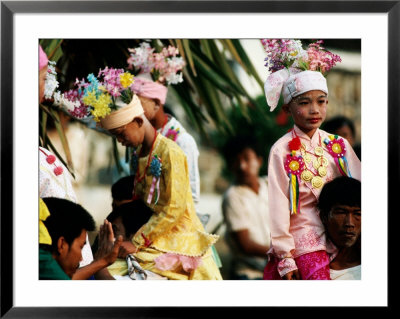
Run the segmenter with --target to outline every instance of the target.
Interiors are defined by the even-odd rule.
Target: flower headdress
[[[149,43],[145,42],[142,42],[139,47],[133,48],[129,48],[130,56],[127,61],[128,65],[128,69],[137,69],[139,74],[146,73],[150,73],[155,81],[165,85],[176,84],[183,82],[182,72],[180,72],[186,64],[182,57],[179,57],[179,50],[173,46],[164,47],[160,53],[154,52],[155,49],[151,47]]]
[[[307,50],[302,49],[302,44],[300,40],[284,39],[261,39],[261,42],[267,54],[266,62],[265,66],[269,67],[269,71],[274,72],[286,68],[297,68],[304,71],[307,70],[320,72],[325,75],[331,68],[335,66],[337,62],[341,62],[340,56],[334,54],[322,47],[323,39],[309,44]]]
[[[130,87],[134,81],[134,76],[122,69],[109,68],[100,69],[97,77],[92,73],[87,76],[87,81],[84,79],[80,80],[76,79],[75,85],[77,87],[62,94],[58,92],[54,97],[56,105],[63,105],[72,116],[78,118],[82,118],[93,115],[96,122],[110,114],[113,110],[117,110],[122,104],[129,104],[133,97],[133,93]]]
[[[271,73],[267,79],[264,86],[267,102],[273,112],[278,103],[281,93],[284,95],[284,103],[288,103],[292,98],[301,94],[310,89],[317,89],[328,93],[326,82],[324,76],[337,62],[341,62],[341,58],[322,47],[322,40],[309,44],[307,50],[304,50],[300,40],[285,39],[261,39],[261,42],[267,54],[266,63],[265,65]]]

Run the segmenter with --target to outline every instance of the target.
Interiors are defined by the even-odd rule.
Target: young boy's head
[[[87,231],[95,231],[95,223],[92,216],[80,205],[64,199],[56,198],[43,198],[44,201],[51,215],[44,221],[44,223],[52,240],[52,244],[50,248],[53,257],[58,263],[65,273],[70,277],[76,272],[82,259],[81,251],[86,242],[86,237]]]
[[[319,198],[318,205],[321,220],[325,227],[328,238],[339,248],[353,246],[358,240],[361,235],[361,182],[353,178],[341,176],[324,185]]]
[[[135,117],[131,122],[113,129],[109,130],[112,135],[114,135],[118,142],[127,147],[132,147],[136,148],[143,143],[145,135],[144,120],[144,115]]]
[[[153,212],[142,200],[135,200],[130,202],[123,204],[117,207],[107,216],[107,220],[112,223],[113,232],[116,239],[120,235],[122,235],[124,241],[130,241],[134,235],[149,219],[152,216]]]
[[[111,188],[112,200],[112,205],[113,209],[125,203],[132,201],[133,193],[134,177],[135,176],[131,175],[129,176],[123,177],[113,184]]]
[[[110,113],[110,114],[105,117],[100,119],[101,126],[115,136],[118,141],[124,146],[137,147],[144,142],[145,130],[144,124],[147,120],[144,113],[140,100],[137,95],[134,94],[130,103],[128,105],[118,100],[119,109]]]
[[[326,117],[326,111],[328,103],[328,98],[326,93],[322,91],[318,90],[311,90],[293,98],[289,103],[282,106],[283,110],[291,115],[295,124],[305,133],[311,137],[314,133],[321,125],[324,121]]]
[[[283,100],[283,110],[292,116],[295,124],[305,133],[311,137],[324,121],[326,116],[326,110],[328,102],[328,91],[326,79],[319,71],[303,71],[295,73],[289,73],[289,71],[281,70],[270,75],[266,82],[265,87],[267,99],[271,105],[271,111],[275,108],[278,102],[278,97],[277,90],[280,91],[279,84],[280,83]]]
[[[223,149],[224,156],[228,167],[233,173],[235,177],[239,183],[245,183],[255,178],[258,178],[260,169],[263,162],[263,158],[260,150],[258,146],[253,142],[251,137],[239,136],[234,137],[227,142]]]
[[[134,83],[131,88],[135,94],[137,94],[141,102],[146,117],[149,121],[153,120],[156,114],[165,103],[168,91],[167,87],[159,83],[140,76],[136,78]]]

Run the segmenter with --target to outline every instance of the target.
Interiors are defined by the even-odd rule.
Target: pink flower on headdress
[[[341,57],[330,52],[325,50],[326,49],[320,45],[324,42],[321,40],[314,43],[311,43],[307,51],[308,57],[307,61],[309,64],[309,70],[315,71],[319,71],[323,74],[329,71],[333,67],[335,66],[337,62],[341,62]]]

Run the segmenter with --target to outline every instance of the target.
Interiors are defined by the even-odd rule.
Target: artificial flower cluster
[[[296,67],[296,61],[305,56],[306,52],[302,47],[301,40],[279,39],[261,39],[261,42],[267,54],[267,58],[265,58],[266,63],[265,66],[268,67],[270,72],[274,72],[284,68]]]
[[[55,66],[56,62],[54,61],[48,61],[48,66],[47,73],[45,81],[44,96],[47,99],[51,99],[55,90],[59,85],[59,83],[57,80],[57,74],[55,70]]]
[[[179,54],[179,50],[173,46],[163,47],[162,51],[158,53],[146,42],[142,42],[138,48],[129,48],[130,56],[127,61],[128,65],[128,69],[135,69],[139,71],[139,73],[151,73],[156,81],[163,84],[177,84],[183,81],[182,73],[180,72],[185,65],[183,58],[178,56]]]
[[[76,88],[68,91],[62,94],[58,93],[54,98],[56,105],[63,105],[72,116],[78,118],[84,118],[91,114],[96,122],[103,118],[118,108],[116,102],[118,98],[128,105],[132,101],[133,94],[130,88],[134,81],[134,76],[122,69],[106,68],[100,70],[97,77],[92,73],[87,76],[87,81],[83,79],[79,81],[77,78],[75,84]]]
[[[310,44],[308,48],[307,53],[308,57],[306,61],[306,66],[308,70],[321,72],[323,74],[327,72],[339,62],[341,62],[340,56],[334,54],[328,51],[327,52],[323,46],[322,48],[323,40],[318,41]]]
[[[320,71],[323,75],[327,72],[339,62],[341,62],[340,56],[334,54],[322,47],[323,41],[321,40],[309,44],[307,50],[302,49],[302,44],[300,40],[284,39],[261,39],[261,42],[267,54],[266,62],[265,66],[268,67],[270,72],[274,72],[284,68],[290,68],[288,67],[297,68],[303,70]]]

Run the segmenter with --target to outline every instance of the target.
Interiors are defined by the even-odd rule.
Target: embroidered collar
[[[294,125],[294,128],[293,128],[298,137],[306,140],[310,143],[312,147],[318,146],[319,144],[319,138],[320,132],[321,132],[319,128],[317,129],[312,137],[313,138],[311,138],[298,127],[299,126]]]

